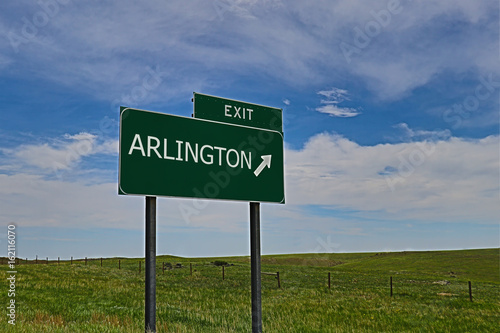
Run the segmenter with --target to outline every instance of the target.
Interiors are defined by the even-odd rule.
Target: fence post
[[[390,296],[393,297],[393,280],[391,275],[390,280]]]
[[[277,272],[277,276],[276,276],[278,283],[278,288],[281,288],[280,277],[279,272]]]
[[[73,263],[73,257],[71,257],[71,266]]]
[[[85,257],[85,267],[87,264],[87,257]]]
[[[330,290],[331,286],[331,274],[332,273],[328,272],[328,287]]]
[[[38,264],[38,255],[36,255],[35,264]]]
[[[58,257],[58,266],[60,263],[60,257]]]
[[[121,260],[119,260],[119,269],[121,269]]]
[[[469,297],[471,302],[473,302],[472,289],[471,281],[468,281],[469,291]]]
[[[222,280],[226,279],[225,278],[225,267],[223,264],[222,269]]]
[[[101,256],[101,263],[100,261],[101,264],[101,268],[103,265],[103,258]]]

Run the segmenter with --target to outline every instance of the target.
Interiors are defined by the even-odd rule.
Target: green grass
[[[275,255],[262,257],[262,272],[280,272],[281,288],[277,288],[277,279],[271,275],[262,275],[263,328],[265,332],[500,332],[500,287],[499,249],[478,250],[384,253]],[[139,259],[121,259],[121,269],[118,269],[118,258],[104,259],[104,265],[100,268],[100,260],[91,260],[86,267],[83,261],[42,264],[17,265],[16,300],[17,319],[15,330],[6,320],[7,293],[2,291],[0,299],[4,312],[0,326],[0,332],[142,332],[144,320],[144,271],[139,275]],[[251,325],[250,282],[250,265],[248,257],[202,258],[186,258],[159,256],[157,260],[157,332],[249,332]],[[182,263],[184,268],[161,272],[161,262]],[[222,282],[222,268],[210,263],[218,260],[234,264],[225,268],[225,280]],[[474,302],[469,302],[468,281],[472,281]],[[390,297],[389,279],[392,275],[394,296]],[[331,289],[327,287],[327,272],[331,272]],[[433,283],[444,280],[450,281],[447,286]],[[193,264],[193,276],[190,275],[189,263]],[[7,272],[7,265],[2,265],[0,270]]]

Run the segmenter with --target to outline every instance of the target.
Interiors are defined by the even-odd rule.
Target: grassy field
[[[268,332],[500,332],[500,263],[499,249],[456,251],[338,254],[275,255],[262,257],[262,272],[280,272],[281,289],[273,275],[262,275],[263,328]],[[82,261],[17,266],[16,297],[16,328],[7,323],[8,284],[3,282],[5,288],[0,297],[3,311],[0,332],[142,332],[144,304],[144,271],[139,273],[139,259],[104,259],[102,268],[99,259],[89,260],[86,266]],[[249,257],[203,258],[192,259],[166,256],[158,256],[157,261],[157,332],[251,332],[250,267]],[[162,272],[161,262],[180,263],[183,267]],[[225,281],[222,280],[222,267],[212,264],[216,259],[233,265],[225,267]],[[472,281],[473,303],[469,301],[468,281]],[[389,276],[393,277],[393,297],[390,297]],[[5,263],[1,268],[6,280],[8,267]],[[328,288],[328,273],[331,273],[331,288]],[[194,272],[190,276],[190,263]]]

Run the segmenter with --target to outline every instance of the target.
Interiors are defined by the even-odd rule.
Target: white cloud
[[[114,139],[108,139],[97,146],[94,153],[98,153],[112,155],[118,155],[119,151],[119,141]]]
[[[141,221],[143,213],[141,208],[142,202],[130,197],[117,197],[117,184],[101,184],[88,186],[78,182],[66,182],[58,180],[47,180],[40,176],[21,174],[11,175],[0,175],[0,209],[2,213],[0,221],[3,225],[12,222],[24,226],[62,227],[73,228],[89,228],[93,227],[106,228],[137,229],[143,225],[137,225],[135,221]]]
[[[482,139],[466,140],[453,137],[447,140],[425,141],[369,146],[362,146],[343,137],[324,133],[314,136],[300,150],[286,149],[286,194],[287,205],[269,205],[269,219],[277,223],[271,230],[283,224],[292,229],[300,229],[305,218],[315,230],[327,231],[332,229],[341,234],[363,234],[361,227],[352,223],[357,217],[409,223],[414,226],[421,222],[464,222],[486,224],[497,224],[500,211],[498,206],[499,194],[499,136],[492,136]],[[143,228],[136,224],[143,219],[143,199],[118,196],[116,182],[87,184],[77,181],[54,180],[18,172],[10,175],[0,175],[0,211],[4,212],[0,219],[2,223],[14,222],[29,226],[52,226],[130,228]],[[167,215],[168,226],[207,228],[227,232],[241,232],[247,228],[247,204],[206,201],[165,199],[158,213]],[[311,205],[320,206],[325,210],[332,210],[332,216],[325,217],[310,215],[304,208]],[[351,219],[347,222],[335,215],[335,211],[353,211]],[[67,138],[89,140],[93,137],[84,133]]]
[[[360,60],[353,71],[361,77],[367,78],[367,84],[371,90],[375,92],[382,99],[387,99],[392,100],[400,98],[404,96],[414,89],[424,85],[429,82],[435,74],[441,71],[441,65],[433,63],[436,59],[432,60],[428,59],[423,60],[419,57],[409,56],[403,59],[400,58],[387,62],[386,58],[382,59],[371,58],[370,60]]]
[[[345,100],[349,100],[348,95],[348,91],[344,89],[337,88],[333,88],[329,90],[327,90],[319,91],[318,94],[323,96],[327,98],[326,100],[322,100],[322,103],[339,103]]]
[[[413,140],[417,141],[428,140],[434,141],[439,140],[445,140],[451,138],[451,131],[447,129],[444,130],[438,129],[430,131],[426,130],[414,130],[409,127],[407,123],[399,123],[393,127],[401,129],[406,137]]]
[[[84,132],[74,135],[65,134],[64,141],[59,141],[52,145],[46,143],[39,145],[25,145],[17,148],[13,153],[15,157],[26,164],[38,167],[42,169],[47,169],[55,171],[59,170],[68,169],[79,162],[83,156],[87,156],[93,153],[96,137],[97,136]]]
[[[226,71],[235,74],[251,71],[276,78],[296,86],[331,82],[332,78],[354,75],[368,83],[369,88],[382,98],[397,99],[446,71],[458,72],[477,71],[498,73],[498,66],[492,55],[497,41],[495,30],[498,5],[495,1],[439,1],[400,2],[402,11],[391,19],[360,53],[354,55],[353,63],[347,64],[339,47],[341,41],[353,43],[355,26],[363,29],[368,22],[377,22],[373,14],[387,9],[389,1],[317,1],[312,5],[303,1],[231,1],[219,11],[212,1],[169,2],[153,0],[139,3],[131,1],[112,1],[78,7],[72,2],[63,6],[47,25],[38,30],[35,41],[19,45],[19,52],[5,69],[12,76],[21,65],[34,76],[71,85],[104,99],[131,91],[146,73],[146,66],[161,68],[163,81],[169,88],[151,92],[147,95],[148,100],[165,100],[165,96],[185,93],[213,84],[213,72],[203,76],[207,69],[224,68],[220,75],[227,79]],[[23,12],[11,5],[12,14],[4,10],[1,31],[22,33],[23,15],[29,18],[42,9],[35,4],[23,6]],[[442,28],[443,20],[450,21],[450,26],[458,27],[469,25],[466,33],[450,34]],[[7,39],[0,42],[0,53],[10,56],[12,48]],[[128,25],[122,22],[141,22]]]
[[[356,116],[360,114],[357,110],[353,108],[339,107],[337,105],[333,105],[329,104],[331,105],[326,105],[316,108],[316,111],[327,114],[337,117],[352,117]]]
[[[340,89],[335,87],[329,90],[318,91],[318,94],[323,96],[327,99],[322,99],[321,102],[323,105],[315,109],[317,111],[321,113],[329,114],[330,116],[341,117],[353,117],[359,115],[360,113],[357,109],[353,108],[345,107],[341,107],[337,105],[346,100],[349,100],[348,95],[348,91],[344,89]]]
[[[5,149],[1,150],[12,160],[7,161],[12,164],[22,164],[37,168],[39,172],[56,172],[62,170],[68,170],[78,165],[84,157],[96,154],[118,154],[118,141],[109,139],[101,142],[96,135],[84,132],[75,135],[65,134],[62,139],[53,140],[51,143],[33,144],[28,144],[19,146],[13,149]]]
[[[143,229],[144,215],[144,197],[136,196],[118,196],[118,188],[116,183],[104,183],[88,185],[77,181],[50,180],[40,176],[19,173],[12,175],[0,174],[0,224],[5,225],[12,222],[25,227],[37,226],[42,227],[89,228]],[[194,228],[220,231],[225,232],[241,232],[247,225],[247,205],[243,203],[228,203],[217,201],[202,201],[198,200],[195,206],[192,200],[170,198],[164,199],[160,198],[158,206],[158,219],[163,222],[158,227],[159,231],[169,227]],[[182,214],[186,207],[190,208],[189,212],[194,214]]]
[[[301,151],[290,150],[286,151],[287,189],[287,203],[299,204],[323,205],[341,209],[355,210],[366,216],[396,220],[436,221],[445,222],[497,223],[500,212],[498,207],[499,193],[499,136],[493,136],[478,140],[468,140],[455,138],[433,142],[426,141],[370,146],[361,146],[343,137],[326,134],[321,134],[311,138]]]

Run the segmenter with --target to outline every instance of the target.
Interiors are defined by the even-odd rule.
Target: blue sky
[[[7,225],[14,222],[18,232],[18,255],[24,257],[144,256],[144,198],[117,196],[118,146],[118,117],[120,105],[184,116],[192,115],[191,97],[194,91],[283,109],[287,205],[262,204],[262,253],[346,252],[475,248],[500,246],[499,99],[500,84],[499,5],[497,1],[440,0],[334,1],[231,0],[199,1],[98,1],[46,0],[36,1],[4,1],[0,7],[0,201],[1,244],[5,245]],[[202,202],[185,199],[159,198],[158,205],[158,254],[189,256],[247,255],[249,251],[248,203],[241,202]],[[195,209],[197,214],[182,215],[187,206]]]

